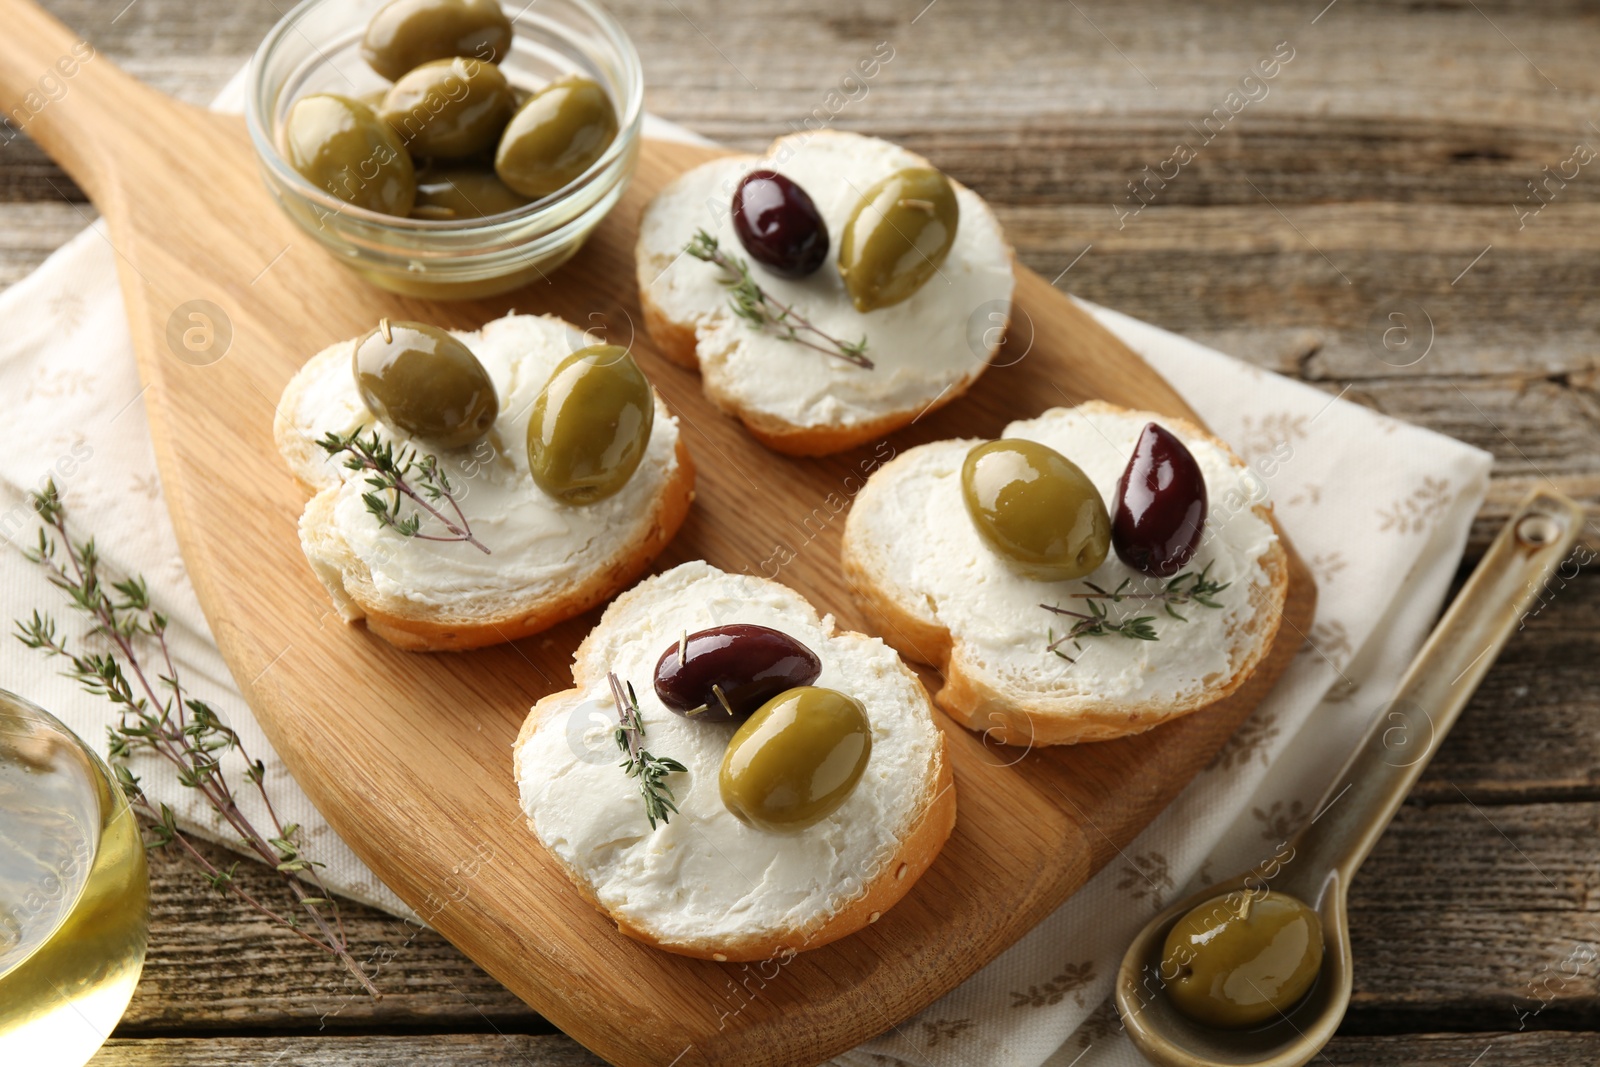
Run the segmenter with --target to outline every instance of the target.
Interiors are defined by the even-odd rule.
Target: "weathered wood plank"
[[[1404,9],[1346,0],[1313,25],[1300,9],[1276,4],[1188,5],[1171,0],[1134,6],[942,2],[918,17],[914,6],[880,0],[831,16],[802,0],[751,6],[704,0],[664,6],[633,0],[612,5],[639,44],[650,80],[650,106],[733,145],[756,149],[778,131],[810,122],[881,133],[930,154],[952,173],[1004,203],[1123,202],[1128,183],[1188,143],[1198,154],[1159,195],[1163,203],[1256,205],[1259,195],[1243,177],[1275,200],[1355,199],[1385,187],[1384,198],[1506,204],[1525,195],[1525,181],[1568,156],[1574,138],[1587,138],[1599,81],[1588,57],[1586,12],[1567,5],[1440,4]],[[185,99],[203,101],[219,86],[278,17],[275,4],[141,0],[125,10],[121,0],[52,0],[47,6],[139,76]],[[1272,56],[1283,40],[1293,56],[1275,78],[1253,84],[1227,108],[1243,77]],[[866,83],[846,81],[882,42],[894,58]],[[1575,182],[1566,196],[1595,199],[1594,184]],[[54,195],[35,178],[25,186],[35,199]],[[1565,89],[1550,93],[1547,76]]]
[[[410,1067],[587,1067],[604,1064],[562,1036],[472,1035],[353,1037],[291,1037],[111,1040],[92,1062],[93,1067],[234,1067],[241,1063],[291,1063],[298,1067],[387,1067],[402,1060]],[[1550,1067],[1555,1064],[1593,1063],[1600,1058],[1600,1034],[1551,1032],[1366,1036],[1338,1035],[1316,1062],[1342,1067],[1371,1067],[1375,1064],[1405,1064],[1409,1067],[1464,1067],[1477,1061],[1491,1067]]]
[[[29,274],[54,251],[98,216],[97,212],[87,204],[58,201],[54,203],[0,204],[0,288],[8,287]]]
[[[1338,1067],[1372,1067],[1379,1064],[1402,1065],[1409,1067],[1468,1067],[1480,1063],[1487,1067],[1551,1067],[1558,1064],[1588,1064],[1600,1059],[1600,1036],[1592,1033],[1532,1032],[1524,1033],[1451,1033],[1387,1036],[1337,1036],[1315,1063],[1327,1062]]]
[[[196,873],[176,855],[152,854],[152,943],[144,973],[119,1032],[142,1033],[205,1030],[339,1029],[397,1025],[461,1026],[470,1029],[504,1026],[523,1031],[551,1029],[437,934],[347,901],[341,911],[353,953],[364,963],[384,997],[375,1001],[364,994],[336,961],[318,949],[270,924],[242,905],[209,891]],[[244,862],[237,872],[242,887],[288,914],[294,907],[280,880],[258,863]],[[225,865],[232,860],[220,847],[205,845],[206,852]]]
[[[1574,577],[1569,568],[1549,584],[1539,605],[1494,665],[1414,792],[1414,800],[1461,804],[1463,792],[1480,805],[1518,800],[1600,799],[1600,717],[1595,714],[1595,694],[1600,691],[1600,575],[1590,569]],[[1457,862],[1455,851],[1448,850],[1436,860],[1448,870]],[[1568,827],[1584,836],[1589,831]]]
[[[447,1034],[449,1035],[251,1037],[112,1039],[90,1063],[95,1067],[235,1067],[242,1063],[283,1064],[298,1067],[390,1067],[403,1061],[408,1067],[604,1067],[604,1062],[563,1035],[490,1034]]]

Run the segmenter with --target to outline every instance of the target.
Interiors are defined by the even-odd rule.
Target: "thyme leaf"
[[[1212,609],[1221,609],[1224,605],[1215,598],[1232,583],[1218,583],[1208,576],[1213,563],[1208,563],[1200,572],[1186,571],[1168,580],[1157,590],[1148,592],[1132,589],[1133,581],[1126,578],[1114,589],[1108,590],[1091,582],[1084,582],[1089,591],[1073,593],[1071,598],[1084,601],[1085,611],[1078,611],[1056,605],[1040,604],[1045,611],[1075,620],[1059,638],[1048,628],[1046,650],[1072,663],[1076,660],[1060,647],[1069,643],[1081,651],[1081,638],[1116,636],[1134,640],[1157,641],[1160,637],[1153,625],[1157,617],[1153,615],[1138,615],[1115,618],[1107,606],[1132,601],[1161,606],[1165,614],[1182,623],[1190,620],[1176,608],[1193,604]]]
[[[658,823],[670,823],[669,813],[678,813],[671,788],[663,779],[667,774],[686,772],[688,768],[675,759],[655,756],[644,748],[645,730],[634,689],[630,682],[625,686],[614,672],[607,675],[619,715],[619,723],[614,732],[615,743],[626,757],[620,766],[629,777],[637,778],[651,829],[655,829]]]
[[[752,278],[745,260],[721,250],[718,239],[702,229],[698,231],[685,248],[685,253],[697,259],[714,264],[725,272],[721,283],[729,290],[731,310],[754,329],[769,331],[780,338],[843,360],[863,369],[873,369],[874,364],[867,354],[867,338],[852,342],[833,337],[814,325],[793,308],[772,297]]]
[[[454,494],[454,488],[433,454],[422,454],[408,445],[397,452],[392,443],[381,440],[375,430],[363,439],[363,425],[342,436],[330,431],[317,444],[331,456],[346,455],[344,466],[353,471],[368,471],[365,481],[371,491],[362,494],[363,502],[381,527],[391,529],[404,537],[443,542],[466,542],[488,555],[491,550],[474,536]],[[443,525],[448,534],[428,534],[420,531],[424,512]],[[401,515],[402,503],[409,500],[414,507],[409,515]]]

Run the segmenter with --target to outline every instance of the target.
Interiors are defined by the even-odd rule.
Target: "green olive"
[[[1323,930],[1317,913],[1298,899],[1282,893],[1241,890],[1212,900],[1193,909],[1177,922],[1165,941],[1160,975],[1175,1008],[1193,1020],[1214,1027],[1233,1029],[1255,1026],[1287,1013],[1309,990],[1318,976],[1324,952]]]
[[[737,731],[727,746],[720,773],[720,790],[725,806],[740,820],[758,829],[782,832],[800,830],[825,818],[843,804],[862,776],[871,752],[871,727],[863,705],[853,697],[831,689],[807,686],[790,689],[765,702]]]
[[[311,94],[294,102],[282,127],[285,158],[293,168],[313,184],[358,207],[397,216],[408,214],[415,200],[415,175],[413,163],[397,135],[373,110],[361,102],[332,94]]]
[[[388,90],[380,113],[416,156],[459,159],[493,148],[513,110],[514,99],[509,85],[498,67],[475,59],[456,57],[427,62],[406,73]]]
[[[839,244],[838,267],[855,308],[864,313],[893,305],[909,298],[935,274],[953,246],[959,223],[959,204],[949,180],[937,170],[921,167],[900,170],[879,181],[864,193],[846,225]]]
[[[650,438],[655,410],[652,388],[626,349],[613,345],[594,345],[573,353],[558,365],[532,407],[527,433],[529,467],[535,483],[548,494],[569,504],[586,505],[613,495],[625,485],[643,457]]]
[[[606,91],[591,79],[573,75],[553,82],[528,99],[514,114],[501,137],[495,159],[495,171],[506,185],[522,195],[535,199],[550,195],[574,181],[601,157],[618,134],[618,119]]]
[[[412,217],[439,220],[474,219],[500,214],[525,206],[529,201],[506,187],[492,171],[459,168],[431,172],[418,180],[416,204],[412,212]]]
[[[362,43],[362,55],[377,73],[394,82],[416,67],[429,61],[457,56],[468,57],[499,64],[511,50],[513,27],[497,0],[394,0],[376,13],[368,24]]]
[[[967,510],[983,540],[1016,570],[1028,577],[1049,581],[1080,578],[1094,571],[1105,560],[1110,544],[1110,522],[1102,496],[1084,472],[1060,453],[1035,441],[1006,439],[981,444],[969,450],[962,468],[962,491]]]
[[[357,342],[352,361],[358,391],[364,404],[376,417],[392,427],[445,448],[463,447],[484,437],[498,416],[498,400],[494,384],[486,369],[467,346],[444,330],[418,322],[384,321]]]

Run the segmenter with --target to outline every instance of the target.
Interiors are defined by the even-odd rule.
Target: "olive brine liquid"
[[[33,1067],[82,1067],[111,1033],[125,1009],[141,971],[146,949],[149,901],[147,866],[138,824],[120,789],[110,781],[104,765],[56,722],[0,694],[0,1064]]]

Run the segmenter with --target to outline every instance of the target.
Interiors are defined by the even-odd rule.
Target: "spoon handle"
[[[1315,809],[1317,814],[1293,841],[1294,871],[1337,871],[1345,887],[1370,852],[1512,633],[1522,626],[1553,574],[1570,580],[1565,563],[1586,519],[1581,508],[1554,490],[1535,489],[1500,532],[1411,665],[1391,703],[1375,719],[1357,749]]]

